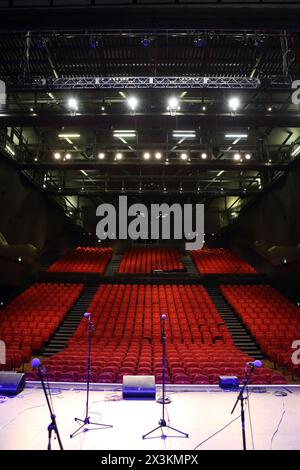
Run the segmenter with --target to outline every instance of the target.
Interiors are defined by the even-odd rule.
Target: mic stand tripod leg
[[[97,426],[101,429],[107,428],[111,428],[114,426],[105,424],[92,422],[90,421],[90,417],[88,416],[89,410],[89,404],[90,382],[91,358],[91,339],[93,327],[93,324],[89,316],[88,318],[87,331],[87,380],[86,395],[85,418],[83,419],[78,418],[74,418],[77,423],[82,423],[79,428],[74,431],[69,437],[72,438],[86,425],[92,425]]]
[[[164,434],[163,430],[166,428],[176,432],[182,436],[172,436],[175,437],[181,437],[188,438],[189,436],[188,434],[174,428],[166,424],[165,415],[165,404],[167,403],[165,395],[165,381],[166,359],[166,345],[165,322],[165,314],[162,317],[162,348],[163,352],[162,357],[162,397],[158,400],[162,405],[162,417],[159,422],[158,426],[146,434],[142,436],[143,440],[160,428],[161,432],[161,438],[166,439],[168,436]]]

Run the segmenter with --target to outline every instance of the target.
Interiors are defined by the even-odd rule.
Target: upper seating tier
[[[130,248],[125,251],[121,260],[119,269],[119,273],[150,273],[156,271],[171,272],[184,271],[184,265],[182,261],[182,255],[179,249],[171,248],[135,248],[137,249]]]
[[[103,274],[112,256],[112,248],[84,247],[77,247],[77,248],[62,258],[58,260],[48,268],[48,272],[61,272],[65,273],[69,272],[88,273],[94,273]]]
[[[221,248],[204,248],[200,250],[195,250],[190,252],[198,271],[201,274],[251,274],[256,272],[255,269],[246,262],[229,250]]]

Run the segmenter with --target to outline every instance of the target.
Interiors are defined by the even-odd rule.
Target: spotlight
[[[58,160],[61,158],[61,154],[59,152],[55,152],[57,153],[54,153],[54,157],[57,161]]]
[[[241,155],[239,153],[235,153],[237,154],[234,154],[234,159],[235,161],[239,161],[241,159]]]
[[[231,111],[237,111],[237,110],[240,106],[240,101],[238,97],[231,97],[228,102],[229,107],[233,110]]]
[[[206,111],[206,106],[204,106],[206,105],[202,106],[202,111]]]
[[[127,99],[127,104],[130,109],[132,110],[130,111],[135,111],[138,104],[138,101],[136,97],[132,96]]]
[[[206,159],[207,158],[207,154],[206,153],[202,153],[201,156],[202,159]]]
[[[186,153],[181,153],[180,158],[183,160],[187,160],[188,156]]]
[[[204,46],[205,42],[203,38],[201,37],[197,37],[199,38],[195,38],[194,41],[195,46],[200,48]]]
[[[272,107],[270,105],[268,108],[268,112],[271,112],[272,111]]]
[[[121,153],[117,153],[115,158],[117,159],[115,160],[121,160],[123,158],[123,154]]]
[[[102,160],[105,158],[105,154],[102,152],[101,151],[98,155],[98,157],[101,161]]]
[[[179,106],[179,102],[177,98],[175,97],[171,97],[168,101],[168,108],[166,108],[172,112],[175,112],[180,109]]]
[[[145,48],[150,46],[151,44],[151,39],[149,37],[145,36],[141,41],[142,46],[145,47]]]
[[[38,49],[43,49],[45,48],[46,42],[45,38],[41,37],[40,36],[37,40],[36,45]]]
[[[78,103],[77,99],[73,98],[69,98],[68,102],[68,106],[71,110],[76,111],[78,110]]]
[[[247,153],[245,156],[246,161],[247,160],[250,160],[251,158],[251,154]]]
[[[156,152],[155,155],[155,159],[160,160],[162,158],[162,154],[160,152]]]
[[[98,47],[99,43],[98,38],[96,36],[92,35],[90,37],[90,46],[92,49],[96,49]]]
[[[101,111],[105,111],[105,106],[103,104],[101,107]]]
[[[143,157],[145,160],[149,160],[150,158],[150,154],[151,153],[148,152],[144,153]]]
[[[65,159],[68,160],[72,159],[71,158],[71,154],[69,153],[68,153],[65,155]]]

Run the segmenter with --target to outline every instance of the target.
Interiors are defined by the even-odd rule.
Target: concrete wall
[[[237,226],[243,236],[251,243],[257,241],[264,246],[268,248],[274,245],[295,246],[300,242],[300,167],[298,164],[287,176],[282,182],[260,198],[250,207],[242,211],[237,222]]]
[[[47,254],[51,256],[65,252],[71,245],[72,236],[63,212],[53,203],[27,182],[11,165],[4,161],[0,161],[0,230],[10,244],[14,245],[19,244],[31,244],[40,249],[43,254]],[[9,268],[10,273],[16,270]],[[39,264],[43,261],[41,257]],[[21,267],[16,267],[17,271]],[[2,275],[4,267],[2,266]]]

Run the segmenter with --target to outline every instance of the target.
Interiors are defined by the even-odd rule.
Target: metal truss
[[[122,89],[139,88],[162,89],[175,88],[179,89],[183,88],[200,89],[204,88],[217,89],[256,89],[260,87],[261,83],[258,78],[244,77],[192,77],[177,76],[173,77],[74,77],[48,78],[36,77],[29,81],[20,82],[16,84],[7,84],[8,90],[42,90],[47,91],[51,90],[86,89]]]

